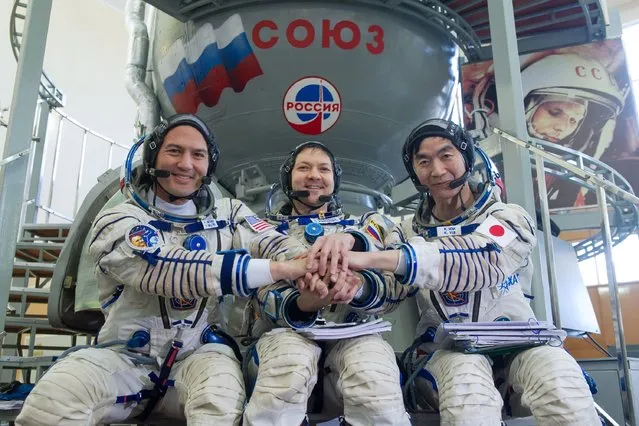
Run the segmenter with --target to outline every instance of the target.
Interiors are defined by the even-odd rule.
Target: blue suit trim
[[[375,280],[370,271],[366,270],[362,270],[358,272],[364,277],[365,281],[365,285],[368,285],[370,289],[370,293],[367,299],[361,302],[354,299],[350,302],[351,306],[356,309],[369,309],[376,300],[378,295],[378,287],[376,284]]]
[[[470,249],[439,249],[440,253],[444,254],[449,253],[473,253],[492,252],[497,251],[495,252],[500,252],[500,250],[493,244],[487,244],[486,246],[482,248]]]
[[[296,302],[296,301],[299,296],[299,291],[295,289],[287,295],[283,301],[282,300],[281,311],[283,320],[292,328],[297,328],[295,329],[311,327],[316,321],[318,317],[318,313],[316,312],[312,315],[310,319],[302,322],[293,320],[289,314],[289,309],[291,309],[291,305]]]
[[[351,235],[359,241],[363,243],[365,251],[365,252],[369,252],[370,250],[370,243],[368,239],[361,233],[357,231],[353,230],[346,230],[345,233],[347,233]]]
[[[384,278],[382,274],[378,271],[376,270],[371,270],[372,274],[377,276],[378,279],[382,284],[381,288],[382,292],[381,296],[378,296],[377,299],[373,305],[368,308],[369,309],[377,309],[381,307],[387,299],[387,292],[388,290],[386,285],[384,285]]]
[[[218,255],[223,255],[222,268],[221,266],[220,278],[221,290],[223,295],[233,294],[232,286],[233,282],[232,271],[233,273],[233,264],[238,253],[234,250],[226,250],[217,252]]]
[[[133,216],[127,215],[128,216],[123,216],[113,221],[112,221],[105,225],[97,232],[92,240],[89,245],[90,246],[94,243],[101,233],[108,227],[122,220],[129,218],[136,220],[139,223],[141,223],[137,218]],[[102,217],[105,217],[116,213],[111,213],[104,216]]]

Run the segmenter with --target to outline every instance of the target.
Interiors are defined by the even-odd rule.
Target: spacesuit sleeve
[[[275,230],[275,226],[270,223],[270,228],[256,234],[254,232],[249,238],[249,243],[245,246],[249,248],[250,255],[256,258],[268,259],[278,261],[290,260],[295,258],[309,249],[305,245],[294,238],[279,232]]]
[[[350,234],[366,241],[367,249],[364,251],[370,251],[383,250],[397,246],[406,242],[406,237],[402,227],[383,215],[376,212],[371,212],[363,215],[357,228],[353,228],[348,230]]]
[[[369,315],[380,315],[389,313],[396,309],[403,300],[416,294],[419,289],[415,286],[411,286],[403,285],[392,272],[381,271],[372,269],[358,271],[364,278],[364,291],[362,296],[350,302],[350,306],[354,309],[365,313]]]
[[[364,312],[369,315],[379,315],[392,312],[405,298],[415,295],[419,289],[402,284],[392,272],[381,271],[373,269],[358,271],[364,278],[364,290],[362,296],[349,303],[352,308]],[[385,216],[375,212],[371,212],[362,216],[359,227],[348,231],[366,240],[369,246],[366,251],[384,250],[388,246],[395,241],[399,243],[405,242],[404,234],[400,227]]]
[[[281,327],[300,328],[310,327],[315,323],[318,317],[318,312],[313,312],[309,313],[300,311],[297,305],[296,301],[300,293],[291,282],[283,281],[279,281],[273,284],[263,287],[258,290],[257,295],[261,315]]]
[[[406,266],[406,273],[401,279],[402,283],[409,285],[441,292],[453,292],[476,291],[498,285],[526,264],[536,243],[533,221],[523,208],[517,205],[500,203],[492,207],[486,218],[475,230],[468,234],[447,236],[429,240],[419,236],[411,238],[400,246]]]
[[[383,250],[389,245],[391,241],[397,241],[401,243],[405,242],[405,237],[400,227],[384,215],[374,212],[370,212],[363,215],[359,222],[359,226],[350,228],[346,231],[355,237],[361,244],[365,246],[365,251],[372,251]]]
[[[190,299],[211,296],[217,297],[230,294],[246,297],[252,294],[247,282],[247,273],[250,257],[245,250],[228,250],[215,253],[201,250],[190,251],[164,241],[162,234],[157,231],[140,212],[140,208],[127,204],[123,204],[102,212],[93,225],[89,247],[89,253],[95,263],[98,274],[104,274],[125,285],[132,286],[141,292],[169,297],[186,298]]]

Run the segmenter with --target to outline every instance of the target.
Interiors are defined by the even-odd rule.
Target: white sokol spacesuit
[[[223,295],[250,296],[252,292],[247,283],[252,279],[270,282],[264,275],[265,260],[251,260],[244,247],[248,247],[253,237],[275,232],[270,230],[260,233],[249,226],[254,214],[240,201],[228,199],[215,200],[207,185],[202,185],[195,198],[182,205],[171,204],[156,197],[151,187],[141,190],[133,182],[135,173],[141,173],[152,182],[152,174],[159,175],[163,171],[152,169],[155,157],[148,152],[158,150],[169,130],[184,125],[196,128],[207,140],[209,159],[208,177],[213,174],[218,152],[212,135],[204,123],[192,115],[177,115],[160,124],[144,141],[144,166],[132,171],[132,157],[140,142],[128,154],[125,180],[129,201],[100,213],[93,225],[89,250],[95,260],[101,301],[106,320],[98,335],[98,347],[77,350],[59,361],[43,376],[27,399],[17,422],[22,425],[95,424],[118,422],[141,415],[140,420],[152,412],[168,418],[186,419],[190,425],[238,425],[241,419],[245,397],[239,350],[232,338],[207,320]]]
[[[343,410],[345,421],[352,425],[409,425],[410,421],[403,404],[399,371],[393,349],[380,335],[370,335],[332,342],[321,346],[295,332],[290,328],[305,328],[324,321],[339,323],[354,322],[392,311],[412,291],[409,287],[398,284],[392,273],[384,274],[374,270],[360,270],[366,281],[363,293],[349,304],[332,304],[315,313],[301,312],[296,303],[299,293],[293,282],[282,281],[262,288],[257,293],[260,312],[260,318],[253,329],[256,336],[261,336],[253,349],[247,356],[249,381],[255,383],[243,417],[247,426],[298,425],[304,421],[309,397],[318,380],[318,368],[325,372],[326,376],[319,386],[324,386],[326,412],[337,415]],[[279,253],[287,251],[284,233],[310,247],[317,236],[345,232],[351,233],[356,239],[356,250],[367,251],[382,247],[383,238],[381,222],[388,222],[385,227],[393,224],[379,214],[370,214],[362,220],[343,214],[335,196],[338,189],[341,171],[332,154],[325,146],[316,142],[308,142],[297,147],[282,167],[280,183],[289,199],[295,197],[291,187],[291,172],[297,154],[307,148],[319,148],[329,156],[333,165],[334,189],[326,214],[291,215],[291,204],[273,214],[267,200],[267,220],[283,234],[277,236],[265,235],[254,239],[250,253],[257,257],[277,259]]]
[[[466,165],[466,174],[460,178],[458,186],[469,184],[476,201],[460,215],[444,223],[438,222],[432,213],[433,200],[427,193],[412,221],[405,222],[402,227],[389,232],[388,244],[401,247],[405,273],[403,281],[406,285],[420,287],[417,297],[420,314],[418,337],[414,348],[429,354],[424,367],[415,372],[420,401],[439,409],[442,425],[500,425],[503,400],[495,385],[492,360],[484,355],[463,353],[440,349],[432,342],[436,328],[443,321],[468,322],[522,320],[535,319],[529,304],[532,270],[531,253],[536,243],[533,221],[521,206],[501,202],[495,183],[496,173],[483,151],[476,149],[484,164],[484,183],[478,184],[471,179],[475,154],[472,137],[455,124],[442,120],[429,120],[415,129],[408,138],[403,151],[405,165],[418,190],[425,191],[412,166],[414,151],[425,138],[435,136],[448,138],[462,154]],[[518,401],[524,409],[529,409],[540,425],[600,425],[590,390],[577,363],[563,348],[540,346],[525,350],[505,360],[506,384],[511,388],[510,405]]]

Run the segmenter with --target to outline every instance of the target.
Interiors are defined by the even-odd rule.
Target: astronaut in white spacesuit
[[[229,199],[215,199],[209,186],[219,155],[213,135],[203,121],[189,113],[171,117],[133,147],[127,157],[123,188],[129,197],[126,202],[101,213],[94,221],[89,249],[95,263],[101,301],[106,320],[98,335],[96,347],[77,350],[53,365],[31,392],[17,420],[18,425],[91,424],[112,423],[134,418],[141,421],[153,411],[164,417],[186,419],[189,425],[235,425],[240,424],[245,397],[239,350],[231,337],[207,319],[223,295],[250,296],[255,288],[283,279],[295,279],[307,272],[304,259],[279,262],[251,258],[243,247],[248,247],[252,238],[276,232],[259,226],[260,222],[242,202]],[[133,156],[141,144],[144,148],[142,165],[133,169]]]
[[[572,52],[559,52],[551,54],[541,53],[528,55],[522,64],[521,75],[525,117],[529,139],[541,145],[553,143],[585,154],[599,160],[612,145],[617,119],[624,107],[627,91],[619,86],[611,70],[613,64],[606,66],[596,59]],[[474,125],[473,134],[484,139],[481,144],[491,156],[501,151],[499,140],[491,136],[493,127],[500,127],[494,77],[492,67],[477,64],[473,67],[484,68],[468,74],[466,106],[470,111],[468,117]],[[573,183],[548,174],[546,180],[550,207],[582,206],[586,204],[585,196],[588,190]]]
[[[367,254],[367,262],[353,256],[349,262],[351,268],[366,267],[371,263],[382,269],[394,269],[406,285],[420,287],[417,297],[420,314],[418,337],[419,350],[427,353],[428,357],[417,378],[418,392],[421,399],[440,411],[441,425],[500,425],[503,399],[495,384],[492,360],[484,355],[455,352],[439,348],[433,341],[436,328],[443,321],[467,322],[523,320],[535,319],[529,304],[532,270],[531,253],[536,243],[533,221],[521,206],[501,202],[495,185],[496,171],[482,150],[475,148],[473,138],[459,126],[449,121],[436,119],[426,121],[411,132],[403,148],[403,161],[415,187],[425,196],[413,219],[388,233],[387,245],[399,245],[399,250]],[[530,410],[540,425],[600,425],[589,388],[577,363],[563,348],[539,345],[504,359],[509,403]],[[473,176],[476,153],[482,158],[484,167],[482,181],[476,181]]]
[[[259,340],[247,357],[249,380],[255,383],[245,411],[244,421],[247,426],[304,425],[308,399],[318,379],[318,369],[328,371],[320,386],[324,385],[328,411],[337,415],[343,409],[345,425],[409,425],[410,421],[403,404],[400,382],[400,374],[392,347],[377,334],[336,341],[321,346],[290,329],[303,328],[327,321],[338,323],[354,322],[391,311],[407,296],[411,289],[398,283],[391,272],[385,274],[372,270],[362,270],[351,276],[339,272],[337,279],[325,269],[309,278],[301,291],[292,281],[283,281],[261,288],[257,294],[261,316],[253,329]],[[342,171],[333,154],[320,142],[306,142],[295,148],[280,169],[280,185],[287,198],[283,208],[271,209],[267,201],[267,219],[282,235],[274,237],[270,235],[260,236],[253,241],[250,253],[257,257],[276,258],[279,252],[286,251],[285,233],[309,247],[319,238],[341,243],[341,249],[365,251],[382,246],[381,222],[388,220],[377,214],[370,214],[362,220],[343,213],[337,195]],[[333,285],[333,281],[338,281],[327,295],[318,289],[328,290],[323,284]],[[337,288],[343,277],[345,285]],[[338,260],[335,255],[328,262]]]

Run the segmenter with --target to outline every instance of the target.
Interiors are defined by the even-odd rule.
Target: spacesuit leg
[[[532,412],[539,426],[553,425],[572,426],[599,426],[601,423],[596,412],[592,396],[581,369],[573,358],[564,349],[545,345],[533,348],[522,352],[515,356],[510,366],[509,377],[509,382],[515,392],[521,395],[521,404]]]
[[[503,404],[502,398],[494,385],[492,369],[488,360],[484,355],[466,354],[444,350],[437,350],[427,362],[424,368],[424,376],[434,378],[439,407],[441,425],[460,426],[499,426],[501,422],[501,411]],[[417,392],[422,393],[432,392],[432,384],[420,377],[416,382],[417,386]],[[431,389],[426,389],[427,384]]]
[[[343,401],[345,421],[349,424],[355,426],[373,425],[380,426],[403,425],[410,425],[410,419],[404,406],[400,382],[400,373],[392,347],[378,335],[369,335],[340,341],[331,348],[326,360],[326,365],[330,371],[327,378],[337,397]]]
[[[135,366],[128,357],[111,350],[90,348],[75,352],[54,364],[38,382],[27,398],[21,412],[16,420],[16,425],[90,425],[119,422],[137,415],[142,411],[143,405],[138,405],[135,401],[124,404],[115,404],[117,396],[135,394],[150,382],[146,379],[150,370],[141,366]]]
[[[255,387],[245,410],[244,419],[246,426],[265,426],[280,425],[284,426],[299,425],[305,417],[308,399],[317,381],[317,371],[321,350],[316,343],[291,330],[277,329],[263,335],[259,340],[256,346],[259,367]]]
[[[233,351],[230,347],[223,344],[216,343],[204,345],[175,366],[175,387],[188,424],[197,426],[204,425],[239,425],[245,400],[244,382],[239,360],[235,356]]]

